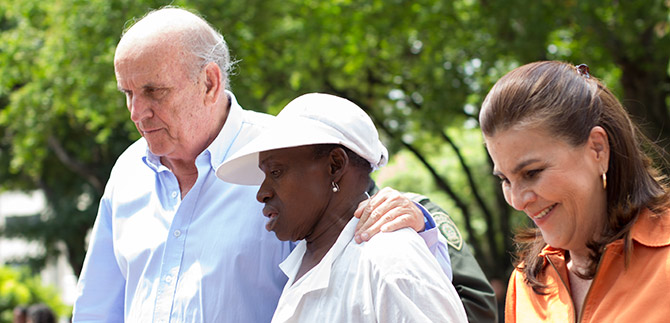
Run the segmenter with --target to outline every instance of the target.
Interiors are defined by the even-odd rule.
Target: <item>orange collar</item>
[[[631,229],[632,239],[641,244],[648,247],[664,247],[670,245],[670,210],[666,210],[661,214],[654,213],[648,209],[644,209]],[[564,253],[563,249],[556,248],[546,245],[538,255],[545,258],[551,255],[563,257]],[[612,243],[617,243],[616,241]]]
[[[654,213],[647,209],[645,209],[639,217],[632,229],[632,239],[641,244],[650,247],[662,247],[670,245],[670,211],[667,210],[660,214]]]

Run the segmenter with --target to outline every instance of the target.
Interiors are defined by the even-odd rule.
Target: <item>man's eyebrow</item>
[[[525,167],[536,162],[537,162],[541,161],[538,159],[529,159],[519,163],[512,171],[511,173],[514,174],[518,173]],[[493,175],[498,176],[503,176],[502,172],[495,170],[494,169],[493,174]]]
[[[170,90],[171,88],[171,86],[165,84],[149,83],[148,83],[144,85],[143,84],[142,89],[145,90],[153,91],[160,90]]]
[[[158,85],[153,83],[149,83],[147,84],[142,86],[142,89],[166,89],[169,87],[167,86]],[[120,91],[125,93],[126,92],[130,90],[124,88],[121,86],[117,84],[117,89]]]

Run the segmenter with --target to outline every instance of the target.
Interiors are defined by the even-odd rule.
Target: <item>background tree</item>
[[[117,157],[137,135],[124,107],[124,98],[117,93],[112,64],[113,54],[121,29],[129,17],[140,15],[149,6],[134,6],[130,2],[90,1],[0,1],[0,110],[0,189],[25,190],[41,189],[45,193],[48,209],[38,216],[18,219],[4,228],[3,235],[11,237],[21,237],[42,242],[46,251],[41,257],[25,260],[36,268],[42,266],[48,257],[53,257],[64,251],[76,274],[80,272],[85,252],[85,237],[94,220],[98,204],[111,168]],[[58,241],[64,242],[66,251],[58,247]]]
[[[17,269],[4,266],[0,266],[0,323],[9,323],[13,322],[13,310],[18,306],[27,306],[35,304],[45,304],[52,310],[57,317],[68,317],[71,312],[71,308],[63,304],[56,289],[52,287],[42,285],[40,277],[32,276],[27,268]]]
[[[668,51],[669,5],[663,0],[627,1],[522,1],[428,0],[406,1],[358,0],[318,1],[278,0],[218,1],[181,1],[176,3],[197,10],[225,35],[234,56],[240,60],[231,84],[243,107],[276,114],[285,103],[304,92],[321,91],[345,96],[363,107],[376,121],[397,161],[378,177],[378,181],[430,196],[446,207],[463,230],[488,276],[505,280],[510,269],[511,229],[526,222],[525,217],[507,207],[497,180],[491,176],[491,166],[477,128],[478,107],[495,80],[516,66],[536,60],[556,59],[589,64],[593,75],[600,78],[615,90],[651,136],[664,144],[668,134]],[[19,228],[6,228],[4,233],[39,238],[53,251],[56,240],[65,242],[71,263],[78,274],[83,259],[85,234],[93,221],[103,187],[115,158],[138,136],[125,111],[123,96],[117,93],[112,64],[114,49],[126,20],[143,15],[147,9],[161,7],[159,1],[87,1],[65,0],[54,3],[26,0],[0,3],[0,86],[0,172],[2,189],[44,189],[50,207],[39,222]]]

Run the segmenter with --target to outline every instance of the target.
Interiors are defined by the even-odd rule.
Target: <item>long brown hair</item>
[[[516,68],[497,81],[484,100],[479,118],[483,134],[489,137],[512,126],[524,125],[541,126],[560,139],[575,147],[585,144],[593,127],[600,126],[607,132],[610,154],[607,176],[607,217],[601,239],[590,241],[587,245],[591,251],[589,271],[580,275],[587,279],[593,278],[604,246],[618,239],[624,239],[627,261],[632,251],[631,229],[641,210],[648,208],[658,213],[669,204],[667,189],[658,176],[650,158],[643,149],[658,149],[639,130],[617,98],[600,81],[589,74],[587,69],[579,71],[574,65],[555,61],[540,61]],[[524,271],[526,283],[530,285],[536,293],[542,293],[546,286],[537,278],[544,266],[544,260],[537,255],[547,245],[536,227],[519,230],[515,235],[517,267]]]

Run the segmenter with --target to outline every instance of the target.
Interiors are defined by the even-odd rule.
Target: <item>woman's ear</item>
[[[349,158],[345,150],[340,147],[331,150],[328,158],[330,175],[333,176],[333,181],[338,182],[344,174],[344,171],[349,162]]]
[[[602,173],[607,172],[609,164],[610,149],[608,137],[607,132],[603,128],[599,126],[594,126],[591,131],[587,143],[588,147],[592,152],[596,161],[600,165]]]

